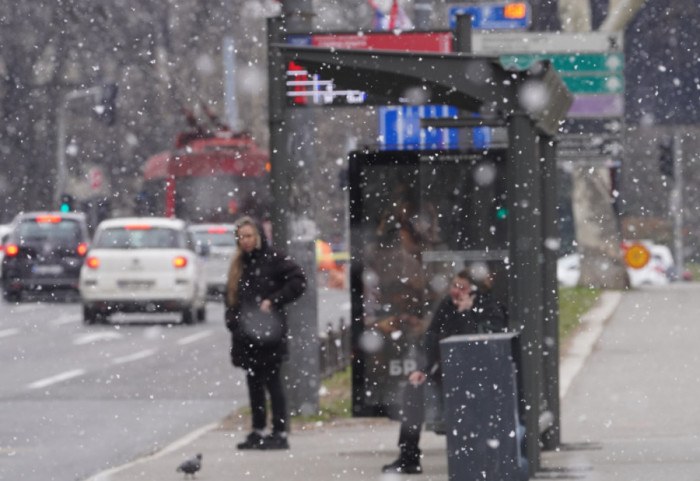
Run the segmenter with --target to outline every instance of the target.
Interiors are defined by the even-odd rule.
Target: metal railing
[[[322,379],[326,379],[336,373],[343,370],[350,365],[351,341],[351,332],[350,327],[342,317],[339,322],[339,328],[335,331],[331,323],[328,324],[325,335],[319,336],[319,349],[320,375]]]

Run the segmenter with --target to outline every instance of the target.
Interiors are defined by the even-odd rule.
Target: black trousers
[[[281,363],[268,363],[247,369],[247,381],[252,420],[252,427],[256,430],[265,430],[267,418],[266,390],[269,394],[272,414],[272,426],[273,432],[285,432],[287,427],[287,412],[285,395],[281,377]]]
[[[426,401],[437,404],[442,404],[441,387],[439,381],[429,377],[425,382],[417,386],[407,383],[403,391],[402,408],[400,415],[401,422],[398,445],[401,451],[402,456],[413,458],[420,456],[419,444],[422,427],[426,417]]]

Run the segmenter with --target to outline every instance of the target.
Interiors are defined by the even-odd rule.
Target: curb
[[[560,362],[560,399],[564,398],[573,380],[583,366],[601,334],[606,323],[612,316],[620,303],[622,296],[622,291],[603,291],[600,297],[594,306],[581,316],[579,328],[572,338],[567,350]]]
[[[190,444],[197,439],[206,434],[212,431],[218,427],[220,423],[212,423],[197,429],[187,434],[161,449],[159,449],[153,453],[138,458],[125,464],[102,471],[86,479],[86,481],[107,481],[111,479],[111,476],[134,466],[147,462],[155,460],[179,449]]]

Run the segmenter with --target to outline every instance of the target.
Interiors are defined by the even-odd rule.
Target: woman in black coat
[[[231,359],[234,366],[246,369],[253,430],[244,442],[238,444],[238,449],[288,449],[286,401],[280,371],[282,362],[287,358],[287,326],[284,308],[303,294],[306,286],[306,278],[301,268],[289,258],[269,247],[262,229],[251,217],[243,217],[236,222],[237,229],[238,249],[229,269],[226,298],[226,324],[232,335]],[[263,435],[266,425],[266,389],[269,394],[272,413],[272,434]]]

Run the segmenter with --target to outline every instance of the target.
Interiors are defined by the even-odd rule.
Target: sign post
[[[476,54],[498,55],[503,68],[518,70],[526,70],[539,61],[546,60],[551,63],[574,96],[574,102],[569,110],[557,148],[557,159],[561,162],[571,162],[614,167],[619,165],[623,151],[622,135],[624,122],[624,59],[622,34],[597,32],[583,33],[538,32],[475,33],[472,39],[473,49]]]

